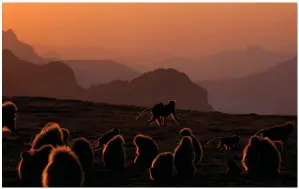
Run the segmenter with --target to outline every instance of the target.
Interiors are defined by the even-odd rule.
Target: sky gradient
[[[79,46],[84,47],[97,46],[112,51],[132,54],[137,53],[168,53],[193,57],[201,56],[228,49],[234,49],[243,48],[247,45],[258,45],[267,49],[291,52],[295,52],[297,45],[297,3],[266,3],[262,4],[246,3],[227,3],[165,4],[128,3],[124,4],[92,3],[38,3],[3,3],[3,29],[13,29],[21,40],[33,44],[57,46]]]

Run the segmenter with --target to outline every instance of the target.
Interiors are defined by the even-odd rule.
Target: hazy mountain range
[[[74,70],[75,76],[80,86],[87,88],[93,84],[106,83],[112,81],[116,79],[126,80],[130,80],[140,75],[140,73],[133,69],[129,67],[111,60],[69,60],[65,61],[62,61],[66,63]],[[11,29],[6,31],[2,31],[3,37],[3,49],[8,49],[12,51],[15,55],[21,59],[32,63],[39,64],[45,64],[50,61],[56,60],[60,60],[65,59],[56,51],[50,51],[45,54],[46,58],[41,57],[34,49],[32,46],[19,40],[16,35]],[[78,50],[74,53],[81,54]],[[89,49],[92,50],[92,48]]]
[[[43,65],[34,64],[20,59],[8,50],[3,50],[3,96],[36,96],[75,99],[115,104],[121,104],[141,106],[151,106],[160,102],[167,103],[168,100],[173,99],[177,100],[177,108],[184,109],[206,111],[213,111],[213,109],[208,103],[208,95],[206,90],[190,81],[187,75],[171,69],[159,69],[152,72],[146,73],[141,76],[134,79],[130,82],[117,80],[104,85],[96,85],[88,89],[84,89],[77,84],[73,70],[65,63],[56,61]]]
[[[219,81],[206,81],[198,82],[199,85],[205,87],[209,93],[209,101],[215,110],[230,113],[246,113],[269,114],[286,114],[297,115],[297,57],[290,60],[285,61],[262,72],[238,79],[231,79]]]

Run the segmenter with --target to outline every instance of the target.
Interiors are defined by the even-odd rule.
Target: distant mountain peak
[[[18,40],[17,36],[13,30],[11,29],[9,29],[5,31],[3,29],[2,32],[2,38],[7,38],[11,40]]]

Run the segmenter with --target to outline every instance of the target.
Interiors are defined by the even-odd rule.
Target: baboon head
[[[236,143],[237,142],[240,140],[240,137],[236,135],[233,135],[232,137]]]
[[[115,142],[116,142],[123,145],[125,142],[124,138],[120,135],[117,135],[110,140],[113,140]]]
[[[258,145],[261,140],[261,138],[259,136],[255,135],[253,136],[251,136],[249,140],[249,144],[254,145]]]
[[[179,133],[179,134],[181,138],[185,136],[192,136],[192,132],[190,128],[183,128]]]
[[[293,132],[293,131],[295,127],[294,123],[290,122],[289,122],[285,123],[285,125],[286,131],[287,129],[290,133]]]
[[[116,128],[115,127],[112,131],[114,134],[119,135],[120,134],[120,130]]]
[[[181,140],[180,145],[183,146],[193,146],[192,142],[192,138],[188,136],[184,136]]]
[[[173,107],[175,107],[176,101],[174,100],[169,100],[168,104]]]

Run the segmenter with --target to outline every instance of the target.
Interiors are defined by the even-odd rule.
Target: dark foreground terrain
[[[134,158],[135,149],[132,143],[134,136],[139,133],[152,136],[158,144],[160,148],[160,152],[169,151],[173,151],[179,142],[178,132],[184,127],[190,127],[204,146],[204,156],[202,161],[197,167],[197,173],[194,179],[187,183],[181,184],[176,181],[166,184],[166,186],[237,186],[241,187],[250,186],[288,186],[297,187],[297,127],[291,138],[288,145],[289,153],[282,165],[280,178],[275,179],[254,181],[244,176],[236,180],[227,180],[224,173],[226,168],[225,157],[223,151],[217,151],[215,142],[208,145],[204,145],[204,141],[211,139],[216,136],[225,136],[235,134],[241,136],[241,140],[237,150],[233,153],[239,157],[238,163],[241,158],[241,153],[249,137],[261,128],[285,123],[287,121],[292,121],[297,125],[297,116],[261,116],[252,114],[250,115],[232,115],[214,112],[215,113],[204,113],[193,111],[184,111],[178,110],[177,113],[182,125],[180,126],[171,120],[167,120],[167,126],[162,128],[154,124],[147,126],[145,124],[148,114],[144,115],[141,120],[136,121],[135,118],[143,109],[138,107],[120,106],[70,100],[61,100],[42,98],[31,98],[27,97],[9,98],[3,97],[3,100],[11,100],[17,104],[19,110],[17,126],[21,133],[25,134],[28,141],[49,121],[56,121],[63,127],[68,128],[71,132],[71,139],[82,136],[93,142],[103,133],[114,127],[120,129],[126,141],[127,165],[126,169],[116,175],[109,174],[104,170],[100,160],[101,152],[95,152],[95,163],[93,177],[90,186],[96,187],[99,186],[160,186],[149,180],[149,175],[132,169],[130,165]],[[2,152],[2,182],[4,187],[18,187],[22,186],[17,175],[17,166],[20,159],[20,154],[23,150],[27,150],[23,143],[16,139],[7,139],[7,133],[3,131]]]

